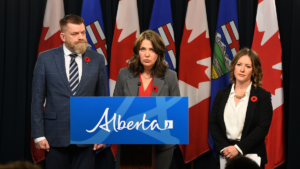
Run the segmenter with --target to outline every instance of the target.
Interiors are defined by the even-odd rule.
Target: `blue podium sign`
[[[70,125],[71,137],[71,144],[98,144],[102,143],[107,144],[188,144],[188,97],[71,97],[71,121]]]

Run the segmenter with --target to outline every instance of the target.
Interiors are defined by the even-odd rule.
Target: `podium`
[[[156,145],[169,144],[188,144],[188,126],[188,97],[71,97],[70,118],[70,144],[118,144],[117,165],[120,164],[120,169],[136,169],[134,168],[150,169],[155,168]]]
[[[128,144],[124,144],[122,145],[118,145],[120,156],[120,169],[155,169],[155,162],[156,146],[147,144],[145,145],[136,145]]]

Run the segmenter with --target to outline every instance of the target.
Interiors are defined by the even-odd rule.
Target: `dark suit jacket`
[[[244,155],[247,154],[254,153],[261,157],[261,164],[263,165],[267,163],[267,158],[266,149],[264,141],[269,129],[272,119],[273,110],[271,100],[271,94],[267,91],[262,88],[258,87],[256,88],[252,85],[247,109],[246,114],[244,127],[242,131],[242,136],[240,142],[237,144],[242,151]],[[217,154],[224,148],[233,144],[227,139],[226,133],[226,129],[224,121],[224,114],[225,106],[227,102],[231,89],[232,84],[224,88],[219,90],[214,100],[209,121],[210,125],[210,132],[216,147]],[[254,96],[257,96],[257,101],[253,101],[250,99]]]
[[[133,75],[132,71],[126,67],[127,68],[122,68],[119,73],[114,92],[113,96],[137,96],[138,92],[138,89],[139,75]],[[153,86],[157,86],[159,91],[155,92],[151,91],[151,96],[180,96],[179,88],[178,83],[177,77],[175,72],[169,69],[168,69],[164,77],[159,78],[155,76],[153,78]],[[172,147],[175,145],[159,145],[156,147],[160,150],[164,150]]]
[[[32,92],[31,122],[32,134],[33,138],[45,136],[50,146],[59,147],[67,147],[70,143],[70,98],[72,95],[66,73],[63,46],[58,47],[44,52],[39,55],[35,68],[33,81]],[[107,96],[107,80],[104,57],[96,52],[87,49],[82,56],[82,76],[75,96]],[[84,60],[85,56],[90,58],[90,62],[88,63]],[[46,98],[45,112],[43,109],[43,105]]]

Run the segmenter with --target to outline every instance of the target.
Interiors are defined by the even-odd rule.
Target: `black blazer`
[[[267,163],[267,158],[265,142],[264,143],[265,138],[268,133],[270,125],[272,120],[273,110],[271,100],[271,94],[267,91],[262,88],[258,87],[256,88],[252,85],[247,109],[246,113],[245,122],[240,142],[237,144],[242,151],[244,155],[247,154],[254,153],[261,157],[261,164],[262,166]],[[224,88],[219,90],[214,100],[212,108],[209,122],[210,126],[210,132],[216,147],[217,154],[224,148],[228,146],[232,145],[226,135],[226,129],[224,119],[224,114],[225,106],[227,102],[231,89],[232,85],[228,85],[228,86]],[[255,102],[252,98],[256,96],[258,98]]]

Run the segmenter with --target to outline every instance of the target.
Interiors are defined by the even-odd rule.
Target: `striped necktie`
[[[68,56],[71,56],[70,66],[69,73],[69,82],[72,94],[73,95],[77,94],[76,93],[77,88],[79,83],[79,77],[78,66],[75,60],[75,59],[77,56],[77,54],[71,54]]]

